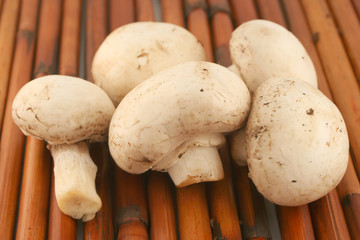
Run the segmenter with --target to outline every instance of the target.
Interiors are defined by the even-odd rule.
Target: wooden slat
[[[174,194],[174,186],[169,177],[167,173],[155,172],[149,172],[148,177],[148,185],[147,190],[149,210],[150,220],[150,231],[151,239],[166,240],[176,240],[177,238],[176,218],[175,213],[175,206],[173,192]]]
[[[90,148],[90,153],[92,158],[98,169],[96,179],[96,190],[102,201],[102,207],[97,213],[94,219],[88,222],[84,223],[84,239],[114,239],[113,211],[112,198],[113,198],[112,191],[112,169],[110,161],[110,156],[107,144],[105,143],[99,143],[97,144],[93,144]],[[105,1],[97,0],[88,0],[86,3],[86,70],[87,80],[93,82],[93,79],[91,73],[91,66],[93,57],[98,48],[107,35],[108,33],[107,4]]]
[[[115,223],[118,228],[117,233],[117,239],[130,239],[145,240],[149,238],[148,233],[148,216],[147,201],[145,179],[145,174],[137,175],[129,174],[117,167],[116,166],[115,175]]]
[[[308,240],[315,239],[313,231],[313,227],[311,221],[310,213],[307,204],[299,207],[282,207],[276,206],[281,233],[282,239],[285,240]]]
[[[59,58],[59,74],[71,76],[78,76],[80,47],[80,32],[81,20],[82,0],[65,0],[63,4],[63,10],[62,23]],[[59,208],[55,197],[54,180],[54,176],[52,176],[49,216],[48,239],[59,239],[75,240],[77,235],[76,230],[76,221],[72,218],[62,213]]]
[[[360,18],[360,0],[352,0],[353,6],[355,9],[359,18]]]
[[[352,5],[351,0],[344,0],[340,1],[334,0],[327,0],[330,7],[334,16],[346,48],[354,69],[358,81],[360,81],[360,43],[359,45],[360,37],[360,20],[357,15],[355,10]]]
[[[27,139],[26,146],[24,163],[22,184],[19,207],[19,211],[16,235],[16,239],[40,239],[45,238],[47,230],[48,211],[49,199],[49,193],[51,178],[51,161],[50,154],[47,149],[44,142],[33,137],[29,136]],[[57,67],[58,40],[60,33],[61,1],[59,0],[53,1],[43,0],[41,5],[38,34],[35,57],[34,74],[34,78],[56,73]]]
[[[182,2],[181,0],[161,0],[162,16],[162,21],[185,27],[184,14]]]
[[[251,20],[256,19],[258,18],[258,14],[253,0],[244,0],[240,1],[236,0],[230,0],[232,8],[234,19],[235,19],[236,27],[242,23]]]
[[[110,13],[110,22],[109,20],[110,27],[110,31],[112,31],[121,26],[135,21],[135,17],[134,13],[135,9],[135,5],[134,0],[110,0],[110,5],[109,9]]]
[[[3,7],[2,12],[0,19],[0,90],[0,128],[1,130],[3,120],[4,108],[5,108],[9,77],[10,75],[12,59],[14,51],[15,40],[16,30],[17,32],[18,19],[20,8],[20,0],[6,0]],[[0,10],[1,8],[1,1],[0,3]]]
[[[208,183],[208,198],[210,211],[211,223],[213,234],[213,238],[218,239],[242,239],[239,220],[238,217],[235,197],[232,179],[231,161],[230,159],[228,146],[226,143],[219,151],[223,166],[224,172],[224,179],[219,181]],[[208,2],[211,15],[211,20],[212,37],[214,45],[215,61],[220,64],[227,66],[231,65],[231,61],[229,49],[229,42],[233,28],[230,13],[230,6],[226,0],[210,0]]]
[[[270,232],[265,210],[264,199],[256,190],[255,186],[250,180],[248,176],[248,167],[240,167],[233,163],[233,171],[235,187],[235,191],[237,196],[237,205],[239,213],[239,217],[241,224],[241,228],[243,239],[271,239]]]
[[[2,239],[12,239],[15,222],[15,215],[16,211],[20,179],[21,167],[25,137],[18,127],[13,123],[11,115],[11,105],[15,96],[21,87],[31,79],[34,53],[36,37],[36,34],[39,0],[23,0],[20,14],[19,27],[15,46],[16,46],[13,60],[8,92],[3,124],[3,130],[1,134],[0,155],[0,187],[0,230]]]
[[[278,0],[256,0],[260,15],[261,19],[266,19],[274,22],[286,28],[287,25],[279,2]]]
[[[151,21],[151,19],[154,19],[154,8],[152,2],[152,0],[135,0],[136,12],[136,17],[137,21]]]

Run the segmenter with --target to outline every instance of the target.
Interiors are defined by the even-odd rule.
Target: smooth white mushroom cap
[[[304,82],[286,79],[271,79],[262,83],[256,90],[253,96],[252,108],[247,122],[246,133],[246,143],[249,171],[249,175],[259,192],[271,201],[279,205],[294,206],[305,204],[317,200],[333,189],[341,180],[347,168],[349,148],[349,142],[345,123],[338,109],[328,98],[315,88]]]
[[[200,42],[188,30],[170,23],[156,22],[137,22],[122,26],[115,30],[106,38],[97,51],[94,57],[92,65],[92,73],[95,83],[105,90],[116,106],[128,92],[141,82],[156,73],[177,64],[193,60],[205,60],[206,58],[204,49]]]
[[[14,121],[26,136],[30,135],[46,141],[51,145],[56,144],[69,144],[85,140],[92,142],[106,141],[107,137],[108,127],[113,113],[115,109],[113,103],[104,91],[94,84],[79,78],[66,76],[54,75],[47,76],[35,79],[24,85],[17,94],[12,105],[12,116]]]
[[[244,82],[235,74],[226,68],[216,64],[207,62],[187,62],[165,70],[154,75],[129,92],[116,109],[111,121],[109,132],[109,146],[111,154],[118,166],[128,172],[138,174],[144,172],[163,159],[183,143],[202,134],[211,133],[219,133],[232,131],[241,127],[248,114],[250,106],[250,94]]]
[[[289,78],[288,77],[299,79],[307,82],[317,88],[317,78],[315,68],[307,52],[299,40],[289,31],[280,25],[270,21],[257,19],[246,22],[242,24],[233,31],[229,46],[233,63],[238,69],[242,78],[245,82],[252,93],[260,83],[270,78],[279,77]]]

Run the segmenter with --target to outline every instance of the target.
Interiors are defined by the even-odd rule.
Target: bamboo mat
[[[0,116],[1,134],[0,157],[0,239],[193,239],[360,239],[360,186],[358,176],[360,169],[360,0],[148,0],[0,0]],[[343,115],[348,128],[351,147],[351,158],[344,178],[336,189],[317,201],[300,207],[282,207],[269,204],[256,190],[247,176],[247,167],[237,167],[230,159],[228,145],[220,149],[226,177],[220,182],[198,184],[183,188],[175,188],[167,175],[159,172],[150,172],[140,175],[130,175],[117,168],[110,159],[106,144],[97,144],[91,147],[91,154],[98,167],[96,186],[104,206],[92,221],[83,224],[64,215],[58,209],[54,194],[51,157],[43,142],[30,137],[25,138],[11,120],[11,103],[18,90],[27,82],[34,78],[55,73],[81,77],[91,81],[90,66],[95,51],[109,32],[122,25],[135,21],[159,21],[170,22],[187,28],[204,44],[208,60],[227,66],[231,65],[228,48],[228,44],[232,30],[243,22],[255,18],[269,19],[280,24],[292,31],[306,47],[317,69],[320,90],[336,103]]]

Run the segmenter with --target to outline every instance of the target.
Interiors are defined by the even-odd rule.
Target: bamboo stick
[[[281,25],[284,27],[288,27],[287,26],[279,1],[280,0],[256,0],[257,4],[260,14],[261,18],[269,20]]]
[[[181,0],[161,0],[162,16],[162,21],[178,25],[184,27],[185,27],[184,14],[182,2]]]
[[[242,239],[236,204],[232,180],[231,163],[228,147],[226,143],[219,151],[222,160],[224,171],[224,179],[220,181],[214,182],[208,184],[208,196],[213,234],[213,238],[238,239]],[[231,61],[229,49],[229,42],[233,28],[230,13],[230,7],[226,0],[211,0],[208,1],[211,14],[211,22],[215,52],[215,58],[216,62],[225,66],[231,66]]]
[[[110,8],[109,6],[110,14],[110,31],[112,31],[121,26],[135,21],[134,10],[135,12],[135,5],[134,0],[110,0]]]
[[[354,162],[355,168],[359,173],[360,169],[360,124],[357,122],[360,117],[360,94],[360,89],[343,45],[339,36],[333,19],[327,16],[331,16],[325,1],[321,0],[312,1],[302,0],[302,4],[308,20],[313,35],[315,32],[318,37],[316,45],[319,54],[321,58],[328,81],[336,104],[340,110],[345,120],[348,130],[350,142],[354,156]]]
[[[239,167],[234,163],[233,169],[233,173],[235,185],[235,189],[237,200],[237,205],[239,213],[239,218],[241,223],[241,227],[243,239],[271,239],[269,227],[266,215],[266,212],[264,202],[264,198],[257,192],[255,187],[248,177],[248,167]]]
[[[198,240],[196,239],[208,240],[212,239],[209,219],[208,206],[206,198],[206,187],[205,183],[198,183],[186,187],[180,188],[176,188],[177,203],[178,213],[178,223],[180,239],[185,240]]]
[[[175,214],[174,199],[173,195],[174,191],[174,186],[171,181],[167,173],[155,172],[153,171],[148,173],[148,185],[147,190],[149,210],[150,220],[150,229],[151,239],[156,240],[168,240],[177,239],[176,219]]]
[[[360,35],[360,20],[357,15],[355,10],[352,5],[351,0],[346,0],[340,1],[328,0],[329,7],[330,7],[334,16],[343,40],[345,46],[348,54],[353,66],[354,71],[356,74],[358,81],[360,81],[360,47],[359,43]]]
[[[11,65],[14,51],[15,40],[15,36],[17,28],[19,12],[20,8],[20,0],[5,0],[0,20],[0,90],[0,130],[2,125],[3,119],[4,109],[6,102],[6,98],[9,79],[11,69]],[[1,8],[1,1],[0,3],[0,10]]]
[[[148,223],[147,201],[145,183],[145,174],[139,175],[135,175],[129,174],[120,169],[119,167],[115,166],[115,223],[117,239],[123,239],[127,238],[144,240],[142,239],[149,239],[147,227]],[[110,4],[110,9],[113,9],[112,14],[114,15],[110,15],[110,26],[112,31],[125,24],[135,21],[135,3],[131,1],[131,3],[119,0],[116,4],[114,0]],[[122,17],[115,17],[115,11],[117,14]]]
[[[180,239],[210,239],[212,238],[208,208],[208,205],[206,197],[206,183],[200,183],[181,188],[176,188],[176,194],[178,214],[178,224]],[[205,49],[208,62],[209,61],[213,61],[212,47],[211,40],[210,31],[207,14],[205,10],[207,6],[205,1],[201,0],[188,0],[184,1],[185,9],[185,15],[187,18],[188,28],[190,32],[192,32],[203,45]]]
[[[356,11],[359,18],[360,18],[360,0],[352,0],[353,6]]]
[[[344,214],[340,206],[339,199],[331,197],[330,196],[338,194],[333,190],[330,194],[310,204],[310,210],[316,237],[323,238],[329,236],[337,236],[342,237],[339,239],[347,239],[349,235],[344,216]],[[308,27],[307,26],[306,18],[303,11],[301,10],[301,6],[298,1],[287,1],[283,3],[288,15],[288,20],[290,29],[299,39],[305,47],[314,63],[317,72],[319,88],[329,99],[332,99],[331,93],[322,67],[320,59],[315,47],[312,36]],[[326,218],[322,217],[324,216],[329,216]],[[357,181],[356,177],[354,180]]]
[[[312,226],[311,221],[310,213],[307,205],[303,205],[298,207],[282,207],[278,206],[276,207],[281,233],[282,239],[285,240],[289,239],[290,240],[308,240],[315,239]]]
[[[152,0],[135,0],[136,12],[136,17],[137,21],[149,21],[149,19],[154,19],[154,8],[152,2]]]
[[[102,208],[97,213],[94,219],[88,222],[84,223],[84,239],[114,239],[113,211],[112,194],[112,169],[110,161],[110,156],[106,142],[97,144],[93,144],[90,149],[90,153],[94,162],[98,168],[96,180],[96,189],[102,201]],[[88,0],[86,4],[86,73],[88,81],[93,82],[93,79],[91,73],[91,66],[93,57],[98,48],[107,35],[108,33],[107,2],[99,0]]]
[[[39,140],[34,137],[29,136],[27,138],[24,162],[22,185],[20,197],[18,221],[16,235],[16,239],[41,239],[45,238],[47,230],[47,226],[49,199],[49,195],[51,171],[51,159],[44,142]],[[50,74],[54,74],[57,69],[58,40],[60,32],[61,0],[55,1],[42,1],[40,13],[38,36],[35,59],[34,74],[35,78]]]
[[[117,239],[128,239],[143,240],[148,239],[148,217],[147,202],[145,182],[145,174],[135,175],[127,173],[116,166],[115,175],[115,223],[118,228]]]
[[[240,1],[236,0],[230,0],[232,8],[232,10],[236,25],[237,26],[244,22],[258,18],[258,14],[255,6],[253,0],[244,0]]]
[[[79,63],[80,33],[82,0],[65,0],[63,4],[63,9],[62,24],[60,45],[59,62],[59,74],[73,76],[78,76]],[[61,212],[58,206],[55,195],[54,182],[54,176],[52,176],[52,180],[50,202],[48,235],[48,239],[59,239],[75,240],[77,235],[76,228],[76,221],[70,217]]]
[[[20,177],[21,167],[25,137],[18,127],[13,123],[11,115],[11,105],[15,96],[20,88],[31,79],[33,61],[35,45],[38,10],[39,0],[24,0],[22,6],[20,14],[19,27],[15,46],[16,46],[13,60],[6,105],[3,124],[3,130],[1,134],[0,153],[0,186],[2,186],[0,189],[0,230],[2,239],[11,239],[14,228],[18,194],[18,189],[20,181]]]

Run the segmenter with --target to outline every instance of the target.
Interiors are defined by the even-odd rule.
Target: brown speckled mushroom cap
[[[18,125],[25,135],[30,135],[46,141],[51,145],[68,143],[66,144],[70,144],[84,140],[88,140],[91,142],[106,141],[107,137],[108,127],[113,113],[115,109],[113,103],[104,91],[94,84],[79,78],[66,76],[54,75],[49,75],[31,81],[22,87],[15,98],[12,105],[12,115],[14,122]]]

